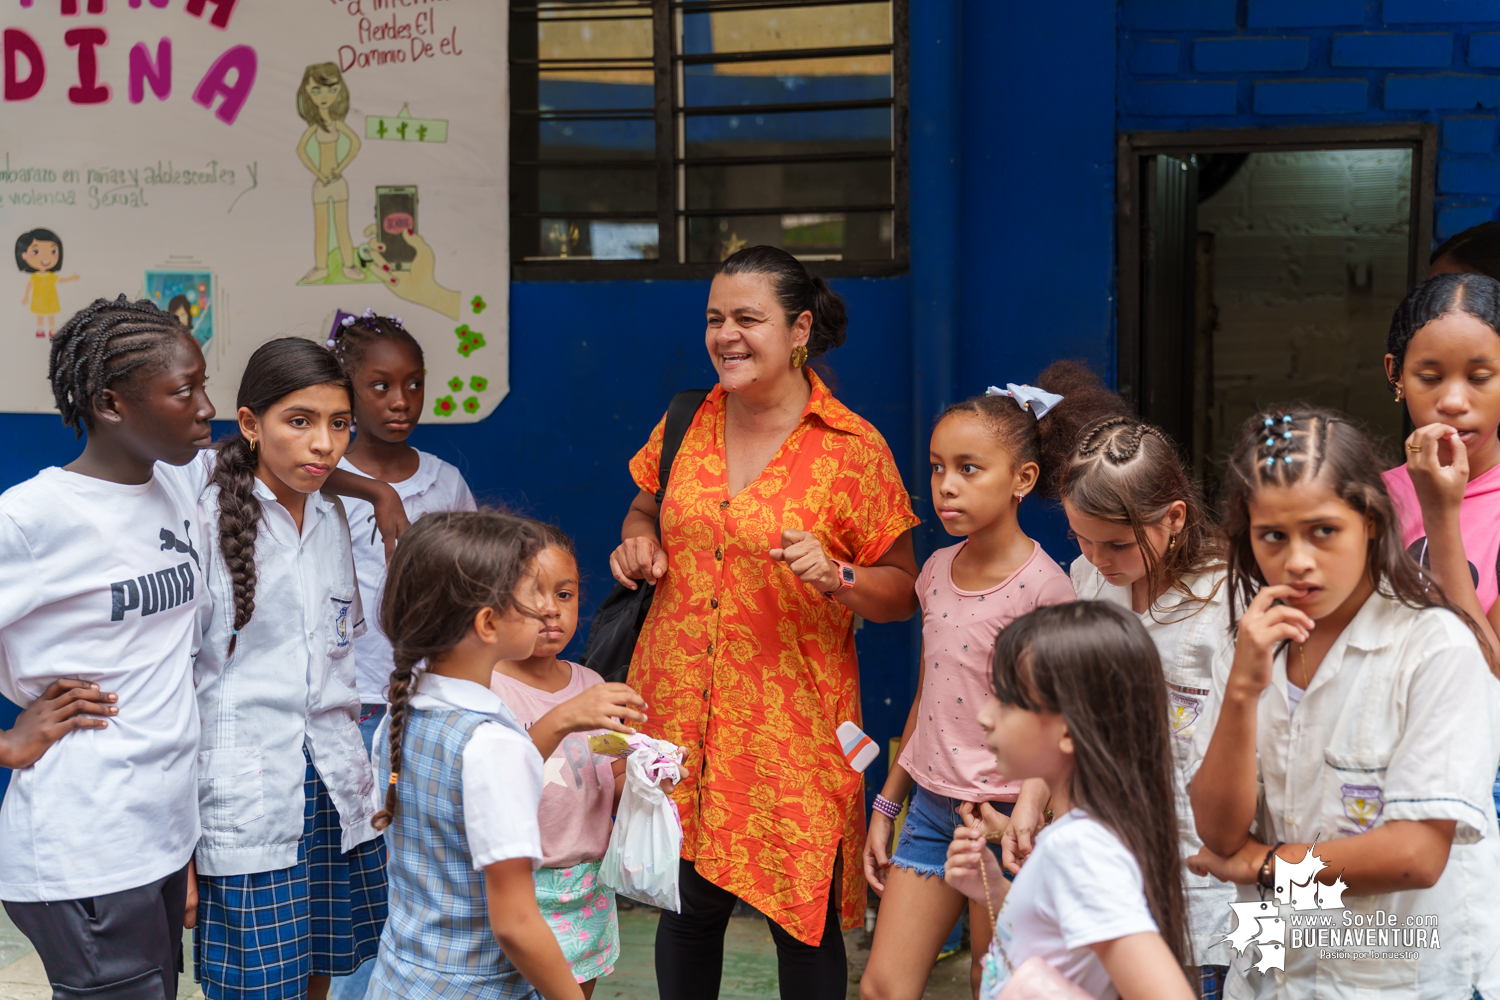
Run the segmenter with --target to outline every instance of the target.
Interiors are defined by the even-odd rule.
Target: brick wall
[[[1497,110],[1500,106],[1500,0],[1121,0],[1118,125],[1121,131],[1289,127],[1421,121],[1440,123],[1435,229],[1438,241],[1474,224],[1496,219],[1500,208],[1500,158],[1497,154]]]

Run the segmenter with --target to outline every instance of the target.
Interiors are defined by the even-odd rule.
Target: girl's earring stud
[[[793,368],[800,368],[805,364],[808,354],[807,348],[803,345],[798,345],[792,349],[790,360]]]

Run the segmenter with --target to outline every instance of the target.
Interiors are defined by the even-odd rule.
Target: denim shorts
[[[957,810],[963,800],[933,794],[914,784],[911,792],[909,808],[891,861],[893,865],[926,876],[943,876],[949,844],[953,841],[955,828],[964,824]],[[993,808],[1005,815],[1011,814],[1014,802],[991,802]],[[992,842],[989,846],[997,861],[1001,861],[1001,846]]]

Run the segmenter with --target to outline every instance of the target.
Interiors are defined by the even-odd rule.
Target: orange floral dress
[[[799,581],[786,565],[768,558],[785,528],[812,532],[830,556],[859,566],[876,563],[904,531],[918,523],[889,449],[879,432],[836,400],[817,376],[808,371],[812,392],[800,422],[758,478],[736,496],[729,496],[724,445],[726,392],[716,386],[694,418],[675,460],[661,515],[663,542],[669,561],[635,651],[629,678],[648,704],[646,732],[687,748],[687,776],[676,791],[684,833],[682,853],[704,877],[749,903],[808,945],[821,941],[836,853],[842,844],[842,914],[845,928],[863,920],[863,779],[846,764],[834,732],[841,721],[862,721],[852,612]],[[629,465],[633,480],[646,493],[657,492],[664,419]]]

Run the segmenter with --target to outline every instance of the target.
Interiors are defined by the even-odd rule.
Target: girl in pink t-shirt
[[[594,671],[556,656],[572,639],[577,627],[579,574],[573,543],[563,532],[549,525],[538,525],[549,543],[537,557],[538,585],[543,597],[540,637],[530,659],[498,663],[490,685],[529,733],[546,757],[539,815],[543,857],[535,878],[539,908],[553,930],[586,997],[591,996],[596,978],[612,973],[620,948],[614,893],[598,881],[598,872],[612,832],[612,816],[623,786],[625,761],[594,755],[587,744],[589,736],[607,731],[575,729],[578,718],[627,717],[620,709],[645,705],[628,685],[607,683]]]
[[[982,814],[992,834],[1004,832],[1014,809],[1034,829],[1047,802],[1047,787],[1039,781],[1026,788],[999,773],[976,714],[991,696],[991,658],[998,633],[1013,620],[1041,606],[1074,601],[1074,591],[1066,572],[1021,530],[1017,517],[1022,501],[1044,480],[1038,421],[1070,424],[1105,394],[1089,391],[1067,400],[1044,389],[1014,385],[950,406],[934,426],[930,448],[933,504],[946,532],[965,539],[930,556],[915,584],[924,620],[917,696],[908,717],[897,762],[876,799],[864,855],[865,875],[881,899],[870,959],[861,982],[862,998],[920,997],[943,941],[967,905],[971,905],[972,954],[983,958],[992,927],[985,911],[942,880],[946,855],[955,828]],[[892,852],[893,821],[908,793],[911,801],[899,841]],[[980,970],[977,962],[970,972],[976,983]]]
[[[1500,556],[1500,338],[1500,282],[1484,275],[1448,273],[1436,275],[1413,289],[1394,313],[1385,361],[1387,377],[1398,401],[1404,401],[1416,429],[1405,443],[1406,464],[1385,472],[1383,478],[1402,519],[1404,545],[1430,572],[1449,599],[1478,623],[1494,651],[1500,653],[1497,566]]]

